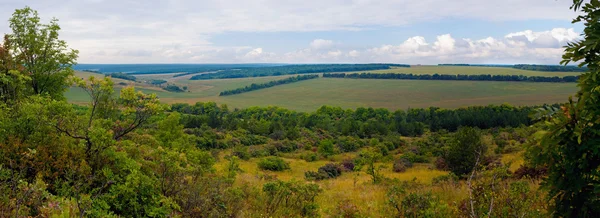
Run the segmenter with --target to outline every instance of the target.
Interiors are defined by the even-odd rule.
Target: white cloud
[[[331,48],[334,44],[335,43],[331,40],[319,39],[314,39],[310,44],[310,48],[313,49],[318,50]]]
[[[557,47],[578,36],[573,29],[559,28],[543,32],[526,31],[508,34],[505,38],[493,43],[456,39],[449,35],[442,35],[429,44],[424,37],[418,36],[410,38],[400,45],[384,45],[373,48],[340,47],[338,39],[316,39],[305,49],[277,54],[263,50],[259,52],[255,49],[268,47],[264,45],[230,47],[213,44],[212,39],[221,33],[252,32],[312,32],[344,30],[355,31],[367,29],[373,26],[385,28],[452,19],[493,21],[556,20],[569,21],[576,14],[567,8],[573,2],[566,0],[515,0],[493,1],[469,0],[444,1],[434,0],[399,0],[389,1],[367,0],[308,0],[298,1],[262,0],[205,0],[201,1],[185,0],[149,0],[145,1],[119,0],[65,0],[60,2],[45,0],[1,0],[0,19],[7,20],[14,10],[28,5],[39,11],[42,18],[57,17],[62,28],[60,37],[67,41],[70,47],[80,50],[79,63],[133,63],[232,62],[255,61],[312,62],[342,61],[349,57],[351,61],[380,62],[385,60],[403,62],[433,59],[441,55],[452,59],[455,53],[480,57],[492,57],[505,46],[504,51],[512,57],[534,51],[521,51],[525,48],[536,48],[539,53],[548,47]],[[0,33],[6,33],[10,30],[6,21],[0,21]],[[549,52],[536,57],[548,58]],[[471,50],[481,46],[482,51]]]

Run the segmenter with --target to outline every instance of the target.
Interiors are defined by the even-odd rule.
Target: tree
[[[9,45],[7,47],[15,62],[16,66],[22,67],[21,71],[31,77],[28,88],[34,94],[46,94],[55,99],[64,98],[62,94],[68,86],[67,78],[73,74],[72,66],[76,64],[76,60],[78,56],[78,50],[69,49],[66,42],[58,38],[60,28],[57,22],[58,20],[54,18],[47,24],[42,24],[37,12],[28,7],[21,9],[17,9],[9,20],[10,26],[12,33],[7,35]]]
[[[487,148],[481,140],[481,134],[478,129],[467,127],[462,127],[454,135],[453,141],[450,146],[445,158],[451,171],[456,175],[462,176],[471,172],[486,152]]]
[[[585,27],[582,39],[568,44],[565,48],[562,64],[567,64],[571,62],[579,62],[579,67],[587,66],[589,71],[581,76],[578,84],[580,88],[576,95],[577,101],[570,98],[568,103],[562,106],[560,111],[547,121],[548,129],[540,133],[544,135],[537,145],[530,147],[528,152],[533,165],[548,167],[548,175],[543,184],[545,188],[549,189],[549,196],[554,202],[554,215],[558,217],[598,217],[600,213],[600,128],[598,124],[600,117],[600,93],[597,89],[600,85],[600,1],[596,0],[587,1],[581,0],[574,0],[571,9],[582,13],[574,19],[573,23],[583,22]]]
[[[17,60],[13,56],[11,50],[11,44],[8,36],[5,35],[3,43],[0,47],[0,101],[5,102],[17,100],[24,96],[26,88],[26,83],[32,79],[21,71],[23,67],[18,65]]]

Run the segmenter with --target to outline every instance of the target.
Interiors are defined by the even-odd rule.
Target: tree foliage
[[[69,49],[66,42],[58,38],[60,29],[57,18],[51,19],[48,24],[43,24],[37,12],[28,7],[21,9],[17,9],[9,20],[10,26],[12,33],[8,35],[8,47],[9,51],[20,70],[31,78],[28,82],[28,87],[29,91],[35,94],[46,94],[54,98],[62,98],[62,95],[68,85],[67,78],[72,75],[73,71],[71,67],[75,64],[78,56],[78,50]]]
[[[581,13],[572,23],[583,23],[585,27],[581,39],[567,44],[561,64],[578,63],[580,67],[587,66],[589,71],[581,75],[578,85],[580,88],[576,95],[576,100],[570,98],[568,103],[562,106],[560,113],[554,114],[553,118],[545,122],[549,128],[540,134],[539,143],[531,147],[529,153],[533,164],[548,167],[548,176],[545,180],[544,186],[550,190],[549,196],[554,202],[554,215],[558,217],[596,217],[600,215],[600,127],[598,123],[600,119],[600,93],[598,89],[600,83],[600,30],[600,1],[596,0],[587,1],[581,0],[574,0],[571,9]]]

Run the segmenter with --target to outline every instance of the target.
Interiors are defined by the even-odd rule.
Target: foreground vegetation
[[[564,62],[584,60],[591,72],[582,75],[577,99],[559,107],[517,108],[506,105],[447,110],[435,108],[391,112],[384,109],[362,108],[355,110],[344,110],[338,107],[323,107],[312,113],[302,113],[275,107],[233,110],[213,102],[206,103],[165,105],[154,95],[135,91],[133,87],[123,87],[116,96],[111,77],[81,79],[73,76],[71,67],[77,56],[77,51],[67,49],[66,43],[58,39],[58,26],[53,19],[49,25],[41,25],[37,13],[29,8],[16,10],[9,23],[14,34],[7,35],[0,49],[0,211],[2,217],[315,217],[323,216],[346,217],[595,217],[600,213],[598,132],[599,103],[597,74],[600,50],[587,46],[597,44],[600,4],[575,0],[573,8],[584,13],[576,21],[586,21],[585,38],[568,46]],[[87,92],[89,101],[85,107],[66,102],[63,95],[69,85],[74,85]],[[51,50],[29,50],[23,48],[47,48]],[[531,117],[525,117],[525,112],[534,112]],[[52,66],[51,70],[35,66]]]

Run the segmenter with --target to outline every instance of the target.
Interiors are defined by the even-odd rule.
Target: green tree
[[[478,164],[485,154],[487,148],[481,139],[481,134],[479,130],[471,127],[462,127],[454,135],[453,141],[450,146],[445,158],[451,171],[456,175],[462,176],[471,172]]]
[[[334,145],[332,141],[330,140],[324,140],[320,142],[318,148],[318,152],[325,157],[328,157],[334,154],[335,150],[334,149]]]
[[[64,98],[63,93],[68,86],[67,78],[73,74],[72,66],[76,64],[76,60],[78,56],[78,50],[69,49],[66,42],[58,38],[60,28],[57,22],[58,20],[54,18],[47,24],[41,23],[37,12],[28,7],[21,9],[17,9],[9,20],[10,26],[12,33],[8,34],[10,54],[13,56],[17,66],[22,67],[22,72],[26,72],[32,78],[28,82],[30,91],[34,94],[46,94],[55,99]]]
[[[600,127],[598,123],[600,119],[600,93],[598,89],[600,82],[600,1],[596,0],[587,1],[581,0],[574,0],[571,9],[581,14],[574,19],[572,23],[583,23],[585,27],[582,39],[575,42],[568,43],[561,64],[567,64],[571,62],[578,62],[580,67],[587,66],[589,71],[581,75],[578,84],[580,88],[576,95],[577,101],[570,98],[568,103],[562,106],[558,113],[555,113],[552,119],[546,122],[548,126],[547,131],[541,132],[543,136],[537,145],[531,146],[528,152],[531,158],[532,164],[546,166],[548,170],[548,176],[544,182],[544,187],[549,189],[549,196],[554,202],[554,215],[558,217],[600,217]]]

